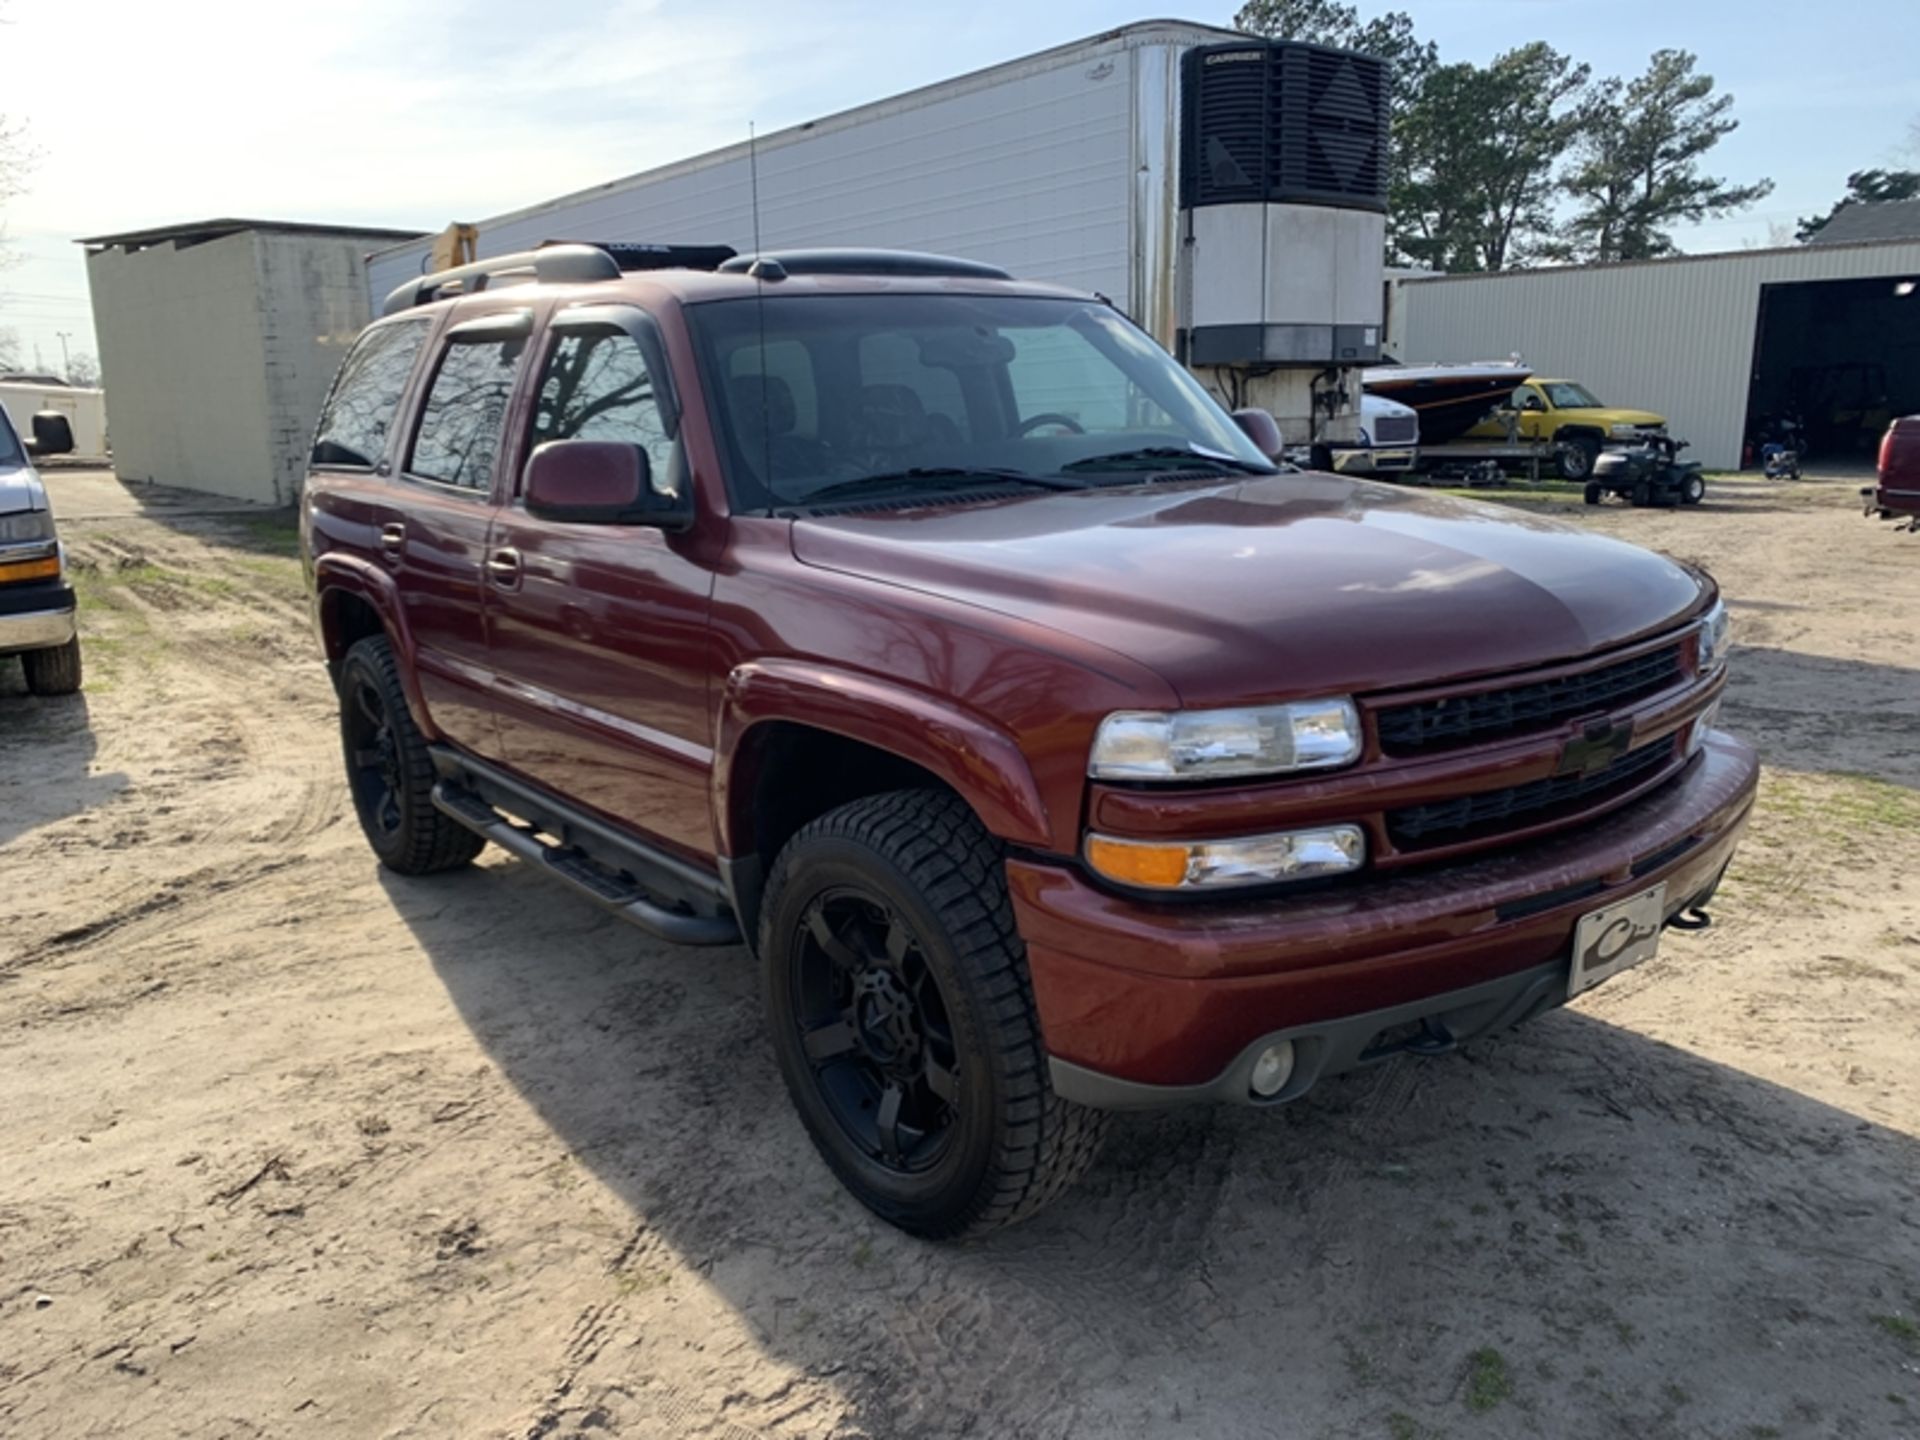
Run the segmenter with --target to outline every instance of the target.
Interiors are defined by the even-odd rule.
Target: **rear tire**
[[[1603,494],[1603,488],[1596,482],[1587,482],[1584,491],[1584,500],[1587,505],[1598,505],[1602,502]]]
[[[1686,477],[1682,484],[1681,501],[1683,505],[1698,505],[1704,498],[1706,491],[1704,480],[1699,474],[1693,474]]]
[[[769,1026],[777,1058],[795,1107],[822,1157],[851,1192],[879,1217],[914,1235],[945,1239],[1011,1224],[1036,1212],[1071,1186],[1093,1161],[1108,1117],[1060,1098],[1052,1092],[1022,944],[1014,925],[999,846],[960,799],[942,791],[890,792],[852,802],[808,824],[780,851],[769,878],[759,936]]]
[[[1649,485],[1643,481],[1634,485],[1630,495],[1630,504],[1637,508],[1646,508],[1651,502],[1651,491]]]
[[[1601,448],[1599,441],[1590,437],[1577,437],[1561,443],[1556,453],[1556,467],[1561,478],[1571,482],[1585,482],[1592,474]]]
[[[83,668],[79,640],[77,636],[63,645],[47,649],[24,652],[21,657],[26,682],[31,693],[37,696],[48,697],[70,695],[82,688]]]
[[[350,788],[363,831],[380,862],[398,874],[418,876],[466,866],[480,853],[486,841],[434,807],[431,797],[436,777],[425,739],[412,720],[389,641],[383,636],[371,636],[353,645],[342,663],[338,679],[342,743]]]

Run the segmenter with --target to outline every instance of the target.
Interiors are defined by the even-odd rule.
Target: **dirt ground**
[[[345,802],[328,693],[285,525],[74,471],[50,477],[81,584],[89,682],[83,699],[31,700],[12,661],[0,676],[0,1435],[539,1437],[1669,1437],[1880,1436],[1920,1433],[1920,540],[1859,517],[1852,480],[1720,483],[1698,512],[1587,511],[1557,498],[1525,502],[1709,564],[1729,592],[1738,641],[1725,723],[1765,748],[1762,805],[1706,934],[1669,936],[1658,960],[1522,1031],[1445,1061],[1406,1061],[1331,1083],[1285,1112],[1205,1111],[1125,1118],[1089,1181],[1042,1218],[974,1245],[933,1247],[873,1221],[829,1178],[790,1111],[762,1033],[746,955],[656,944],[494,853],[468,874],[407,882],[376,869]]]

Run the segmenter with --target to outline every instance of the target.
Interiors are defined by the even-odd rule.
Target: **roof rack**
[[[798,249],[737,256],[719,265],[720,273],[755,274],[764,279],[777,279],[789,275],[842,275],[956,277],[1005,280],[1014,278],[1007,270],[982,262],[908,251],[865,248],[838,249]]]
[[[618,262],[604,250],[590,245],[560,244],[537,250],[494,257],[406,281],[387,295],[381,314],[392,315],[441,298],[441,291],[457,285],[467,294],[485,289],[492,280],[507,276],[530,276],[539,283],[590,283],[618,278],[621,272]]]
[[[539,249],[582,245],[603,251],[613,259],[622,272],[644,271],[681,268],[702,271],[714,271],[738,253],[729,245],[694,245],[615,241],[546,241]]]

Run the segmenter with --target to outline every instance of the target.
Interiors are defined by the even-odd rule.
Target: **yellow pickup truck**
[[[1651,412],[1606,406],[1578,382],[1534,377],[1514,390],[1509,404],[1518,414],[1517,427],[1519,439],[1557,441],[1556,467],[1562,478],[1578,482],[1589,479],[1602,446],[1609,443],[1629,443],[1666,431],[1667,419]],[[1500,442],[1509,436],[1506,418],[1499,412],[1467,431],[1463,439]]]

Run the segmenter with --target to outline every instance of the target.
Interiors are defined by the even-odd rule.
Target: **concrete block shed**
[[[297,497],[319,408],[346,349],[369,318],[364,263],[367,252],[413,236],[411,231],[225,219],[84,239],[103,383],[107,393],[116,473],[127,479],[153,481],[271,505],[289,504]]]
[[[1411,363],[1503,360],[1516,354],[1541,377],[1579,380],[1607,404],[1651,410],[1669,417],[1672,434],[1691,443],[1689,456],[1715,469],[1735,469],[1761,418],[1792,410],[1803,416],[1816,463],[1868,464],[1889,417],[1920,412],[1920,240],[1905,239],[1677,256],[1647,261],[1422,278],[1399,272],[1390,280],[1386,343],[1399,360]]]

